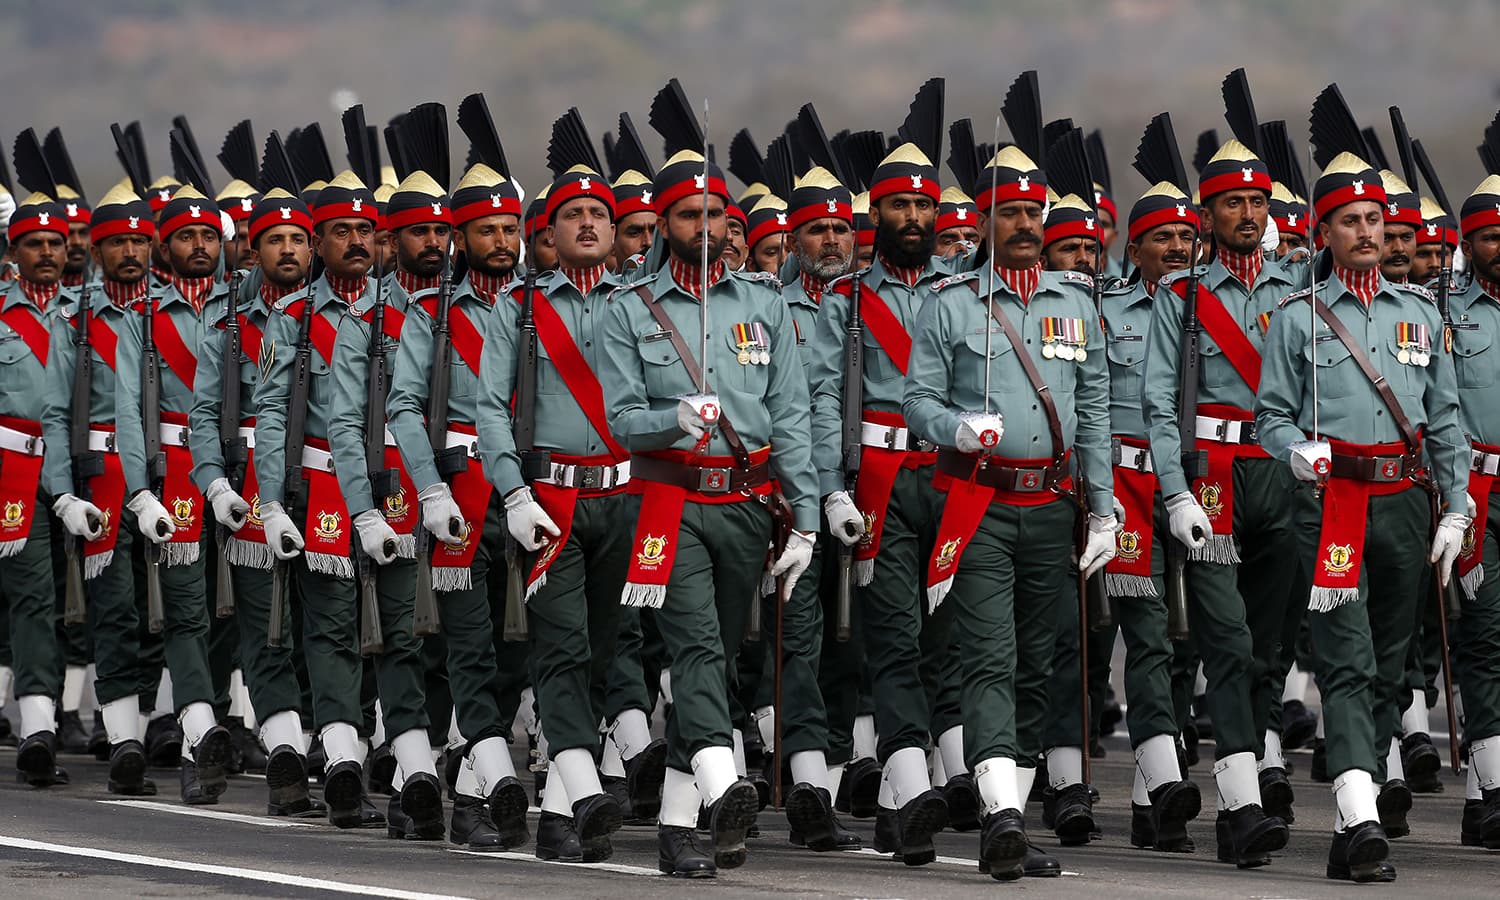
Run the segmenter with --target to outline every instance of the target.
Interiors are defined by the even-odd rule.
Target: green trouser
[[[85,666],[91,662],[90,630],[87,622],[73,625],[66,624],[64,620],[66,601],[66,542],[75,538],[68,534],[58,518],[48,510],[47,514],[51,533],[51,557],[54,581],[57,642],[61,657],[60,662],[64,667]]]
[[[961,558],[950,596],[943,605],[955,606],[954,623],[964,676],[961,691],[965,761],[970,769],[988,758],[1014,758],[1022,767],[1034,767],[1040,751],[1048,688],[1047,683],[1060,609],[1072,603],[1076,590],[1071,572],[1072,536],[1076,510],[1072,503],[1062,499],[1035,507],[991,503]]]
[[[823,567],[819,596],[823,607],[822,649],[817,669],[818,687],[825,711],[825,718],[828,731],[826,755],[830,765],[845,763],[853,759],[853,726],[860,709],[860,692],[864,666],[861,616],[858,603],[851,597],[850,634],[847,640],[838,640],[838,566],[831,564]]]
[[[423,673],[423,686],[428,725],[429,745],[433,747],[446,746],[449,728],[453,713],[453,700],[448,681],[446,643],[441,633],[421,637],[421,662]],[[395,736],[388,731],[388,737]]]
[[[794,587],[793,594],[782,608],[781,693],[778,705],[783,756],[806,751],[828,752],[828,722],[819,680],[825,630],[821,595],[828,573],[837,576],[836,550],[830,535],[823,533],[814,549],[811,562]],[[770,614],[763,617],[763,675],[755,695],[754,708],[771,706],[775,700],[775,646],[776,640],[775,597],[765,598]],[[829,565],[824,564],[824,556],[829,556]]]
[[[1441,674],[1441,643],[1439,634],[1441,627],[1438,605],[1442,601],[1430,568],[1424,576],[1409,649],[1404,683],[1408,696],[1402,707],[1410,707],[1416,692],[1421,692],[1425,709],[1434,706],[1437,699],[1437,680]]]
[[[280,712],[290,710],[301,712],[302,694],[293,661],[296,649],[292,628],[291,604],[283,604],[281,626],[284,646],[276,649],[267,645],[272,576],[271,571],[235,564],[231,570],[234,584],[240,655],[244,678],[257,719],[263,721]]]
[[[630,555],[631,535],[625,527],[628,496],[622,492],[606,496],[578,497],[567,542],[558,552],[546,572],[546,582],[526,604],[536,676],[535,691],[551,757],[566,749],[585,748],[597,755],[599,748],[599,725],[604,713],[606,681],[619,629],[620,602]]]
[[[660,652],[660,641],[653,611],[623,606],[618,614],[618,632],[615,644],[615,653],[607,672],[604,710],[605,718],[611,723],[624,711],[634,709],[650,714],[654,708],[660,688],[660,674],[663,661]]]
[[[57,699],[62,686],[62,666],[60,662],[55,623],[56,616],[49,516],[43,512],[48,506],[39,494],[26,542],[18,553],[0,559],[0,604],[8,605],[14,674],[14,696],[43,695]]]
[[[1042,727],[1041,745],[1043,750],[1059,747],[1083,747],[1084,725],[1080,704],[1082,684],[1079,649],[1080,645],[1078,597],[1076,566],[1070,566],[1068,575],[1070,582],[1055,609],[1055,631],[1041,715]],[[1024,719],[1029,719],[1031,711],[1022,707],[1017,714]],[[1018,683],[1024,678],[1018,665]],[[1088,639],[1092,642],[1096,635],[1091,632]]]
[[[163,563],[158,566],[164,617],[163,637],[166,663],[171,679],[174,711],[179,713],[190,703],[215,703],[216,695],[209,653],[210,607],[209,589],[213,580],[210,566],[212,541],[210,529],[205,529],[199,540],[199,557],[189,564],[170,566]]]
[[[1492,494],[1490,512],[1483,536],[1483,556],[1484,578],[1474,598],[1464,595],[1461,618],[1456,624],[1458,640],[1454,641],[1452,651],[1461,683],[1465,720],[1463,725],[1465,738],[1473,741],[1500,734],[1500,539],[1500,510]]]
[[[1295,568],[1295,575],[1285,611],[1276,662],[1268,695],[1269,705],[1267,727],[1279,735],[1282,731],[1283,697],[1287,677],[1299,654],[1299,642],[1304,631],[1307,605],[1302,599],[1309,596],[1311,586],[1309,573],[1299,559]]]
[[[945,604],[931,613],[921,635],[921,660],[919,672],[927,698],[929,713],[929,733],[934,741],[943,733],[963,723],[961,696],[963,677],[963,668],[957,636],[952,627],[954,608]]]
[[[764,503],[750,500],[731,503],[687,503],[684,508],[664,604],[656,619],[670,662],[673,703],[667,720],[668,766],[691,772],[691,758],[704,747],[733,745],[728,701],[729,663],[735,656],[744,637],[750,603],[756,600],[771,532],[771,518]],[[638,516],[639,498],[632,494],[631,514],[626,522]]]
[[[287,563],[289,608],[293,592],[301,598],[301,633],[293,638],[301,643],[311,695],[312,723],[315,733],[332,723],[347,723],[358,728],[363,719],[360,706],[361,666],[357,634],[358,597],[355,581],[309,570],[304,555]],[[291,513],[294,522],[305,521],[300,509]]]
[[[505,673],[497,664],[497,645],[503,643],[495,633],[496,615],[503,616],[505,587],[503,546],[505,530],[495,497],[491,498],[471,568],[472,581],[469,589],[439,592],[437,596],[447,656],[448,680],[460,731],[469,746],[487,738],[509,736],[508,726],[519,703],[519,689],[510,690],[517,655],[521,657],[523,670],[525,653],[509,653]],[[494,608],[492,594],[499,594],[499,608]],[[508,708],[510,719],[502,718],[502,705]],[[504,643],[507,650],[525,644]],[[387,733],[397,734],[388,721]],[[490,579],[492,567],[497,577]]]
[[[863,624],[862,633],[875,703],[875,718],[878,735],[877,756],[882,763],[899,749],[927,747],[932,722],[928,694],[922,675],[923,650],[946,648],[952,613],[929,618],[924,586],[941,510],[942,496],[932,485],[933,468],[900,469],[891,492],[871,584],[859,590],[857,599]]]
[[[1112,611],[1125,645],[1124,684],[1126,703],[1126,721],[1132,749],[1151,738],[1162,734],[1176,736],[1178,729],[1173,699],[1172,678],[1174,647],[1168,636],[1168,610],[1164,577],[1165,565],[1164,536],[1169,534],[1161,500],[1158,494],[1151,549],[1151,579],[1157,595],[1152,597],[1118,597],[1113,600]]]
[[[398,559],[389,565],[377,567],[377,592],[383,652],[373,658],[376,689],[380,700],[387,735],[393,737],[414,729],[428,729],[429,722],[424,689],[423,639],[414,634],[414,611],[417,569],[415,560]]]
[[[1298,537],[1291,523],[1292,493],[1296,484],[1287,466],[1273,459],[1241,458],[1233,461],[1233,532],[1241,561],[1238,565],[1191,561],[1187,565],[1190,628],[1203,661],[1209,709],[1213,723],[1216,759],[1247,751],[1261,757],[1272,700],[1279,706],[1281,690],[1273,688],[1283,626],[1296,572],[1288,562],[1296,556]]]
[[[87,582],[89,629],[92,635],[96,667],[94,689],[98,704],[102,706],[123,698],[142,694],[148,681],[140,634],[145,630],[146,608],[144,589],[138,590],[133,562],[141,555],[140,539],[132,517],[126,527],[117,527],[114,551],[110,562],[99,575]],[[149,680],[153,683],[159,676],[160,663],[158,659]],[[153,696],[144,700],[149,706]]]
[[[1354,769],[1370,772],[1379,784],[1384,781],[1386,757],[1391,739],[1399,730],[1400,707],[1396,696],[1401,692],[1408,644],[1426,557],[1431,514],[1427,494],[1413,486],[1397,494],[1369,498],[1362,568],[1359,575],[1359,599],[1326,612],[1310,611],[1308,617],[1318,664],[1318,682],[1322,696],[1329,775]],[[1320,547],[1321,504],[1308,485],[1299,490],[1293,516],[1298,531],[1301,554],[1312,572],[1322,557]]]

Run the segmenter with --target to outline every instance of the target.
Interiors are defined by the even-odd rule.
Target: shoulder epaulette
[[[1284,307],[1290,302],[1312,296],[1315,286],[1309,286],[1288,295],[1278,302],[1278,308]]]
[[[1159,286],[1164,287],[1169,286],[1176,281],[1185,278],[1190,277],[1192,273],[1192,268],[1190,267],[1162,274],[1158,282]],[[1200,264],[1197,268],[1200,280],[1207,275],[1208,266]]]
[[[978,279],[978,273],[974,271],[968,271],[951,275],[941,279],[933,283],[932,288],[934,292],[940,291],[949,286],[959,284],[965,281]]]
[[[286,312],[291,305],[299,301],[307,299],[307,291],[297,291],[280,297],[274,304],[273,309],[279,312]]]
[[[1091,290],[1094,283],[1093,278],[1087,274],[1070,270],[1058,272],[1064,281],[1079,283],[1083,285]]]
[[[779,292],[782,286],[780,280],[774,273],[759,271],[742,270],[742,271],[729,273],[733,276],[740,279],[769,285]]]
[[[1436,296],[1424,286],[1408,283],[1393,283],[1393,287],[1406,290],[1431,303],[1436,303]]]

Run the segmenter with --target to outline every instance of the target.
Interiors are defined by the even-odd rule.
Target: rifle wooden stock
[[[102,454],[89,450],[88,445],[92,375],[92,354],[90,342],[91,310],[91,279],[87,278],[82,291],[73,342],[76,363],[72,388],[69,430],[73,487],[75,496],[86,501],[91,499],[91,480],[104,471]],[[81,537],[64,534],[65,568],[65,596],[64,623],[70,625],[84,624],[87,620],[86,591],[83,567],[86,541]]]
[[[243,344],[243,336],[239,314],[239,295],[243,273],[236,267],[230,275],[223,357],[219,427],[223,467],[232,489],[237,493],[242,492],[245,466],[248,462],[248,443],[239,433],[241,414],[241,371],[240,360]],[[231,566],[225,556],[225,548],[230,532],[226,525],[218,524],[215,531],[217,550],[217,571],[215,597],[215,616],[223,619],[235,614],[235,599]]]
[[[273,564],[267,630],[267,647],[280,648],[284,643],[283,624],[285,614],[289,575],[290,561],[277,558]]]
[[[160,501],[164,488],[166,473],[166,459],[161,443],[161,425],[160,362],[154,339],[154,314],[157,303],[149,298],[142,306],[142,422],[148,484],[153,495]],[[153,634],[162,632],[164,624],[164,614],[160,570],[163,551],[160,544],[147,538],[145,551],[148,610],[148,629]]]
[[[305,423],[311,376],[311,327],[314,314],[313,301],[315,282],[310,279],[307,293],[304,298],[295,346],[293,383],[287,406],[283,491],[284,508],[288,515],[293,515],[300,503],[304,484],[302,473],[302,456],[305,445]],[[267,625],[267,646],[280,649],[284,641],[283,626],[291,562],[278,557],[273,563],[270,608]],[[294,548],[289,537],[283,536],[283,552],[290,553]]]
[[[862,277],[856,272],[851,284],[850,311],[845,330],[844,382],[842,400],[842,465],[845,490],[853,499],[862,459],[863,399],[863,351],[861,307]],[[848,641],[852,634],[852,605],[856,586],[853,572],[855,548],[839,542],[838,547],[838,580],[836,602],[836,640]]]
[[[384,653],[383,636],[383,625],[380,614],[378,582],[374,561],[360,548],[356,550],[356,563],[359,581],[361,608],[360,650],[362,656],[378,655]],[[393,557],[397,551],[396,541],[387,539],[383,548],[386,556]]]
[[[518,542],[507,533],[505,540],[504,549],[506,567],[506,592],[503,625],[503,636],[505,641],[523,641],[529,637],[529,628],[525,610],[526,558],[521,552]]]
[[[234,589],[231,564],[226,555],[226,545],[229,533],[228,527],[218,523],[215,529],[216,559],[215,604],[214,612],[216,617],[221,619],[231,617],[235,614],[235,606]]]

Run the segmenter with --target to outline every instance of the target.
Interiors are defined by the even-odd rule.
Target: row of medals
[[[1427,367],[1431,362],[1431,353],[1415,344],[1402,344],[1395,355],[1400,364]]]
[[[1086,351],[1083,345],[1076,345],[1054,338],[1045,340],[1040,352],[1045,359],[1057,358],[1068,361],[1083,362],[1087,359]]]
[[[769,363],[769,350],[755,345],[742,345],[737,355],[737,362],[741,365],[765,365]]]

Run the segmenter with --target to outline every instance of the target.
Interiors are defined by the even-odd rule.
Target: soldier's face
[[[1240,254],[1248,254],[1258,249],[1260,241],[1265,231],[1269,214],[1268,197],[1265,191],[1253,189],[1229,191],[1211,197],[1203,208],[1203,212],[1209,224],[1210,230],[1218,244]]]
[[[1446,247],[1443,243],[1418,244],[1413,257],[1410,280],[1415,283],[1424,284],[1437,277],[1442,267],[1444,254]]]
[[[1093,275],[1097,246],[1095,239],[1079,237],[1071,237],[1051,242],[1044,248],[1045,266],[1052,271],[1073,271]]]
[[[363,276],[369,272],[373,262],[374,236],[374,225],[367,218],[350,218],[332,219],[317,227],[313,236],[313,249],[322,259],[327,269],[336,276],[346,278]]]
[[[721,255],[725,263],[731,270],[738,271],[743,268],[748,254],[748,250],[744,226],[738,219],[731,217],[726,217],[726,239]]]
[[[614,243],[614,226],[611,212],[603,202],[591,197],[579,197],[565,203],[555,211],[551,227],[552,242],[556,249],[559,265],[572,268],[591,268],[604,261],[611,251]]]
[[[151,239],[144,234],[116,234],[107,238],[92,248],[94,258],[105,278],[124,284],[135,284],[146,276],[149,267]]]
[[[18,267],[21,277],[36,284],[51,285],[60,279],[66,254],[64,236],[50,231],[35,231],[24,235],[11,244],[11,254]]]
[[[410,225],[395,231],[398,265],[402,270],[421,277],[436,277],[442,272],[452,229],[448,224],[428,222]]]
[[[858,244],[856,251],[856,260],[855,269],[861,269],[869,267],[873,262],[875,250],[873,243]]]
[[[1284,258],[1295,249],[1306,246],[1306,236],[1301,231],[1293,232],[1285,230],[1278,230],[1279,240],[1277,254],[1279,258]]]
[[[871,205],[869,214],[876,231],[876,248],[895,265],[915,268],[926,265],[935,248],[935,228],[937,203],[927,194],[910,192],[887,195]]]
[[[183,277],[200,278],[214,274],[221,253],[222,235],[217,227],[209,225],[186,225],[175,230],[166,240],[166,250],[169,264],[174,272]]]
[[[374,235],[374,274],[384,274],[390,270],[391,260],[393,253],[394,240],[390,231],[386,229],[378,229]]]
[[[1157,227],[1140,236],[1136,242],[1128,244],[1126,249],[1132,264],[1140,270],[1142,278],[1151,283],[1158,282],[1165,274],[1187,268],[1190,261],[1195,233],[1193,226],[1183,224],[1165,224]]]
[[[1500,225],[1477,229],[1466,236],[1461,245],[1463,252],[1473,267],[1476,275],[1494,283],[1500,283]]]
[[[761,238],[756,244],[750,255],[750,266],[755,271],[775,274],[779,272],[786,258],[787,235],[778,233]]]
[[[258,237],[254,252],[265,279],[269,282],[283,288],[296,287],[306,276],[310,265],[312,249],[308,234],[303,228],[295,225],[279,225],[262,232]]]
[[[695,195],[678,200],[657,223],[658,230],[664,232],[670,253],[680,261],[693,265],[700,265],[703,247],[705,210],[701,197]],[[708,257],[711,261],[721,258],[728,242],[729,220],[725,213],[725,200],[718,195],[709,194],[707,207]]]
[[[502,278],[509,275],[517,264],[520,252],[521,226],[519,218],[512,214],[501,214],[479,218],[466,223],[455,234],[455,242],[458,249],[465,254],[470,268],[488,275]]]
[[[851,266],[854,254],[855,236],[851,224],[839,218],[821,218],[802,224],[795,233],[796,253],[802,270],[826,282],[847,273]]]
[[[555,247],[552,241],[550,229],[544,227],[538,230],[531,239],[528,245],[529,259],[528,265],[536,271],[548,271],[556,268],[558,264],[558,259]]]
[[[1117,224],[1113,215],[1101,206],[1098,211],[1098,218],[1100,226],[1100,234],[1103,249],[1107,251],[1112,245],[1117,235]]]
[[[1407,278],[1412,268],[1412,257],[1415,246],[1415,229],[1410,225],[1395,223],[1386,223],[1384,230],[1384,253],[1381,263],[1382,274],[1390,281],[1401,281]]]
[[[635,255],[645,253],[649,248],[654,237],[657,218],[653,212],[641,211],[626,215],[617,222],[615,228],[615,238],[612,256],[616,268],[623,265],[624,261]]]
[[[993,209],[993,217],[988,223],[994,260],[1004,267],[1015,269],[1031,268],[1041,258],[1043,229],[1043,208],[1041,204],[1026,200],[1015,200],[996,205]]]
[[[963,225],[945,229],[936,233],[936,254],[942,257],[947,258],[966,251],[977,245],[982,236],[980,229],[974,226]]]
[[[66,243],[66,260],[63,271],[71,276],[83,273],[87,265],[90,251],[90,225],[80,222],[70,222],[68,237]]]
[[[1336,265],[1358,271],[1373,269],[1380,264],[1383,252],[1384,206],[1376,201],[1355,201],[1336,208],[1319,223],[1319,231]]]

